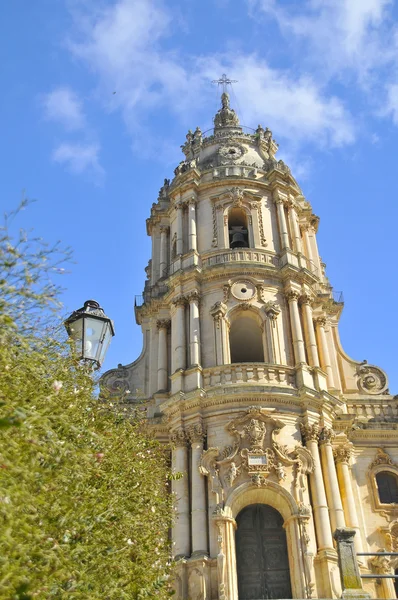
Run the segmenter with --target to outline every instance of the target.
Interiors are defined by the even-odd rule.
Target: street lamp
[[[89,300],[85,302],[83,307],[73,312],[64,322],[68,335],[74,344],[77,357],[84,362],[91,362],[96,370],[100,368],[104,358],[111,339],[115,334],[113,322],[105,315],[104,311],[96,301]]]

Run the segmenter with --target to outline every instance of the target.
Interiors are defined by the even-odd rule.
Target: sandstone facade
[[[380,368],[348,358],[340,344],[337,326],[344,302],[328,282],[315,238],[319,222],[288,167],[276,158],[277,146],[268,128],[244,133],[225,93],[214,121],[214,132],[206,138],[199,129],[189,131],[183,148],[185,158],[176,169],[173,181],[165,181],[146,225],[153,244],[143,297],[136,302],[136,317],[143,330],[144,350],[134,363],[106,372],[101,385],[115,398],[129,389],[127,402],[145,402],[154,434],[170,448],[173,469],[185,475],[173,483],[176,519],[172,534],[174,555],[177,561],[176,598],[242,600],[246,598],[334,598],[342,596],[334,534],[336,528],[350,527],[356,530],[355,547],[357,552],[397,551],[398,527],[398,400],[389,394],[386,374]],[[358,557],[361,574],[392,573],[396,565],[393,558]],[[364,588],[373,597],[395,598],[394,585],[390,579],[365,580]]]

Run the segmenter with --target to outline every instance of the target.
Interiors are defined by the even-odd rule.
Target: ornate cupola
[[[341,348],[337,326],[343,307],[342,295],[331,288],[315,239],[319,221],[287,165],[276,157],[278,147],[269,128],[244,129],[224,92],[209,136],[199,129],[189,130],[182,148],[184,158],[175,170],[173,180],[165,180],[146,224],[153,245],[143,295],[136,297],[135,314],[143,333],[143,351],[136,361],[104,373],[101,383],[107,397],[120,398],[129,407],[142,402],[154,435],[170,450],[173,469],[184,476],[173,481],[176,520],[172,532],[177,599],[334,598],[341,594],[334,531],[348,526],[356,531],[355,546],[357,553],[384,546],[397,515],[385,499],[395,497],[389,488],[398,476],[398,409],[396,399],[389,394],[386,374],[378,367],[350,359]],[[387,445],[396,457],[380,469],[374,466],[376,447]],[[380,500],[378,483],[386,469],[390,474]],[[375,582],[367,584],[372,596],[381,597]],[[369,572],[368,564],[360,563],[362,572]]]

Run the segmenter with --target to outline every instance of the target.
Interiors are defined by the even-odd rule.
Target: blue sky
[[[269,126],[280,145],[278,156],[288,163],[320,221],[318,244],[333,287],[344,292],[345,306],[339,330],[345,351],[354,358],[379,365],[388,372],[391,393],[398,393],[398,376],[395,365],[398,330],[396,311],[397,286],[398,56],[397,2],[388,0],[161,0],[14,0],[0,5],[1,97],[1,206],[4,211],[16,207],[23,191],[37,201],[21,216],[20,223],[50,241],[60,240],[74,248],[75,263],[63,281],[67,289],[63,297],[67,312],[79,307],[88,297],[98,300],[115,322],[116,333],[103,368],[129,363],[141,352],[141,333],[134,321],[134,295],[142,293],[150,246],[144,223],[165,177],[170,177],[181,158],[180,148],[188,128],[209,129],[218,106],[218,93],[210,82],[225,72],[235,80],[231,101],[245,126]]]

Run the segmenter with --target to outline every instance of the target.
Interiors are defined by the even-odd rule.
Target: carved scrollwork
[[[358,378],[357,383],[359,390],[364,393],[369,394],[376,395],[385,393],[387,391],[388,383],[386,374],[379,368],[365,362],[357,367],[356,373]]]

